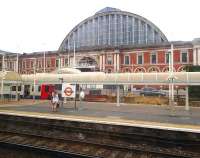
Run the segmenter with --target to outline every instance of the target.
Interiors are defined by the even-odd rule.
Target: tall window
[[[65,66],[68,66],[68,58],[65,58]]]
[[[168,51],[165,55],[165,63],[169,63],[170,55],[170,53]]]
[[[151,56],[150,61],[151,59],[151,64],[156,64],[157,62],[157,58],[156,53],[152,53]]]
[[[59,59],[56,59],[56,67],[59,67]]]
[[[51,65],[51,60],[49,58],[47,61],[47,67],[50,67]]]
[[[107,56],[107,64],[110,65],[112,64],[112,56]]]
[[[138,56],[137,60],[137,64],[143,64],[143,55],[142,54],[138,54],[137,58]]]
[[[187,50],[185,50],[181,52],[181,59],[182,63],[187,63],[188,61],[188,55]]]
[[[129,65],[130,63],[130,56],[129,55],[125,55],[124,58],[124,64]]]
[[[26,63],[27,62],[23,61],[23,68],[26,68]]]
[[[42,66],[42,64],[40,63],[42,63],[40,59],[38,62],[38,67],[41,68]]]

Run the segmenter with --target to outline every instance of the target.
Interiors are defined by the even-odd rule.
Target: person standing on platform
[[[80,105],[81,103],[84,99],[85,98],[85,94],[83,90],[81,88],[81,91],[79,95]]]
[[[52,97],[51,101],[52,105],[52,110],[53,112],[57,111],[57,109],[59,106],[59,100],[58,93],[56,92],[52,92]]]

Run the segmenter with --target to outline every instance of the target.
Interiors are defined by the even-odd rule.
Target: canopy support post
[[[188,111],[189,111],[189,99],[188,88],[188,84],[186,87],[186,95],[185,99],[186,97],[185,102],[185,110]]]

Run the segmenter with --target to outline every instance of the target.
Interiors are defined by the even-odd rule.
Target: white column
[[[33,97],[33,101],[35,101],[36,93],[36,57],[34,60],[34,80],[33,87],[34,85],[33,89],[34,87],[34,91],[33,94],[34,92]]]
[[[116,59],[116,55],[115,53],[113,59],[114,57],[114,72],[116,72],[116,63],[117,65],[116,61],[117,63]]]
[[[16,71],[18,74],[19,69],[18,71],[19,68],[19,64],[18,66],[19,62],[19,54],[17,53],[16,66]]]
[[[187,110],[188,112],[189,108],[189,97],[188,90],[188,86],[186,86],[186,95],[185,99],[186,97],[185,102],[185,110]]]
[[[43,66],[43,70],[45,74],[46,68],[46,55],[44,50],[44,59],[43,63],[44,61]]]
[[[5,57],[3,53],[2,58],[2,71],[5,71]]]
[[[200,65],[200,48],[198,48],[196,49],[197,59],[197,65]]]
[[[105,54],[103,54],[103,65],[102,63],[103,67],[103,71],[105,71]]]
[[[102,55],[100,55],[99,65],[100,69],[101,72],[102,70]]]
[[[119,52],[117,55],[117,72],[119,72],[120,65],[119,56]]]
[[[174,77],[173,71],[174,67],[174,57],[173,50],[174,52],[173,44],[171,44],[171,76]],[[174,102],[174,84],[172,80],[172,102]]]

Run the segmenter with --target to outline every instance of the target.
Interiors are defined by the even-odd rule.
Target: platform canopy
[[[171,75],[170,77],[170,73],[166,72],[160,73],[114,73],[106,74],[102,72],[81,72],[83,73],[75,74],[56,74],[40,73],[35,75],[22,75],[22,79],[24,82],[28,82],[33,83],[34,79],[34,77],[37,81],[37,83],[43,83],[56,84],[61,83],[61,79],[64,82],[75,84],[99,84],[118,85],[128,84],[143,85],[162,85],[171,83],[171,79],[172,79],[174,84],[181,85],[200,85],[200,72],[174,72],[172,77]]]
[[[77,74],[81,72],[80,70],[73,68],[63,68],[56,70],[51,73],[62,74]]]
[[[0,71],[0,80],[3,80],[5,82],[12,82],[10,83],[17,82],[21,82],[22,80],[21,76],[17,73],[12,71]]]

